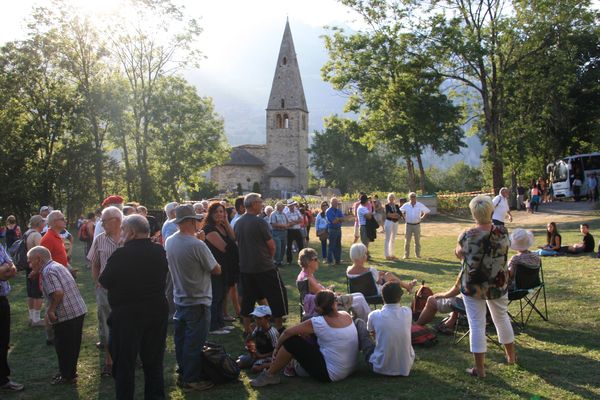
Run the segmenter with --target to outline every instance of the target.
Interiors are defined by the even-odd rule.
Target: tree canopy
[[[90,18],[79,15],[60,1],[34,11],[26,39],[7,43],[0,48],[0,99],[4,105],[0,113],[0,184],[9,190],[0,200],[0,206],[23,216],[45,203],[64,208],[71,217],[98,205],[107,194],[118,193],[151,207],[162,206],[166,201],[180,200],[207,188],[202,174],[228,154],[222,118],[216,114],[210,98],[200,96],[195,88],[176,74],[182,67],[196,63],[201,59],[194,42],[200,31],[195,20],[184,17],[183,9],[166,0],[132,2],[139,18],[134,26],[125,24],[117,19],[94,24]]]

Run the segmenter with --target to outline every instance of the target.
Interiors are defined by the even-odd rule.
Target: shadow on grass
[[[600,370],[600,361],[594,360],[579,354],[562,354],[558,355],[538,349],[526,348],[519,348],[519,356],[520,358],[519,367],[532,374],[536,375],[550,386],[558,387],[569,392],[589,399],[596,398],[600,396],[598,385],[598,381],[592,381],[595,371]],[[544,363],[537,362],[541,359],[554,360],[554,362]],[[586,386],[595,386],[595,391],[589,390]]]
[[[538,341],[548,343],[553,343],[562,346],[569,346],[590,351],[598,350],[596,344],[600,342],[600,333],[598,330],[594,331],[585,331],[578,329],[572,329],[564,328],[559,325],[550,325],[546,324],[542,325],[531,326],[529,324],[524,332]],[[594,361],[596,367],[600,367],[600,362]]]

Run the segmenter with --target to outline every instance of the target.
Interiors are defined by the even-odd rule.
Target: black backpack
[[[20,271],[24,270],[28,268],[27,255],[27,240],[28,234],[25,234],[22,238],[13,243],[8,250],[8,252],[11,257],[16,268]]]
[[[214,384],[221,384],[237,380],[240,373],[240,369],[234,359],[226,353],[224,346],[207,341],[204,346],[202,356],[203,360],[202,367],[203,372]]]

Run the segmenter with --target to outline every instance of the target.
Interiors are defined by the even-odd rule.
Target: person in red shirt
[[[60,233],[66,229],[66,221],[64,216],[61,211],[55,210],[49,213],[47,219],[48,230],[41,240],[40,245],[48,249],[51,254],[52,260],[61,264],[67,268],[68,266],[68,262],[67,253]]]

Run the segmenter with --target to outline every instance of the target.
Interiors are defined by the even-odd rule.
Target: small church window
[[[283,65],[286,65],[287,63],[287,58],[285,57],[283,57]]]
[[[289,118],[287,114],[284,114],[283,117],[283,127],[284,129],[288,129],[290,127],[289,124]]]
[[[284,99],[281,99],[281,108],[285,108],[285,103]]]
[[[282,118],[281,114],[277,114],[276,117],[276,127],[279,129],[283,128],[283,125]]]
[[[304,115],[302,115],[302,129],[305,130],[306,130],[306,116]]]

